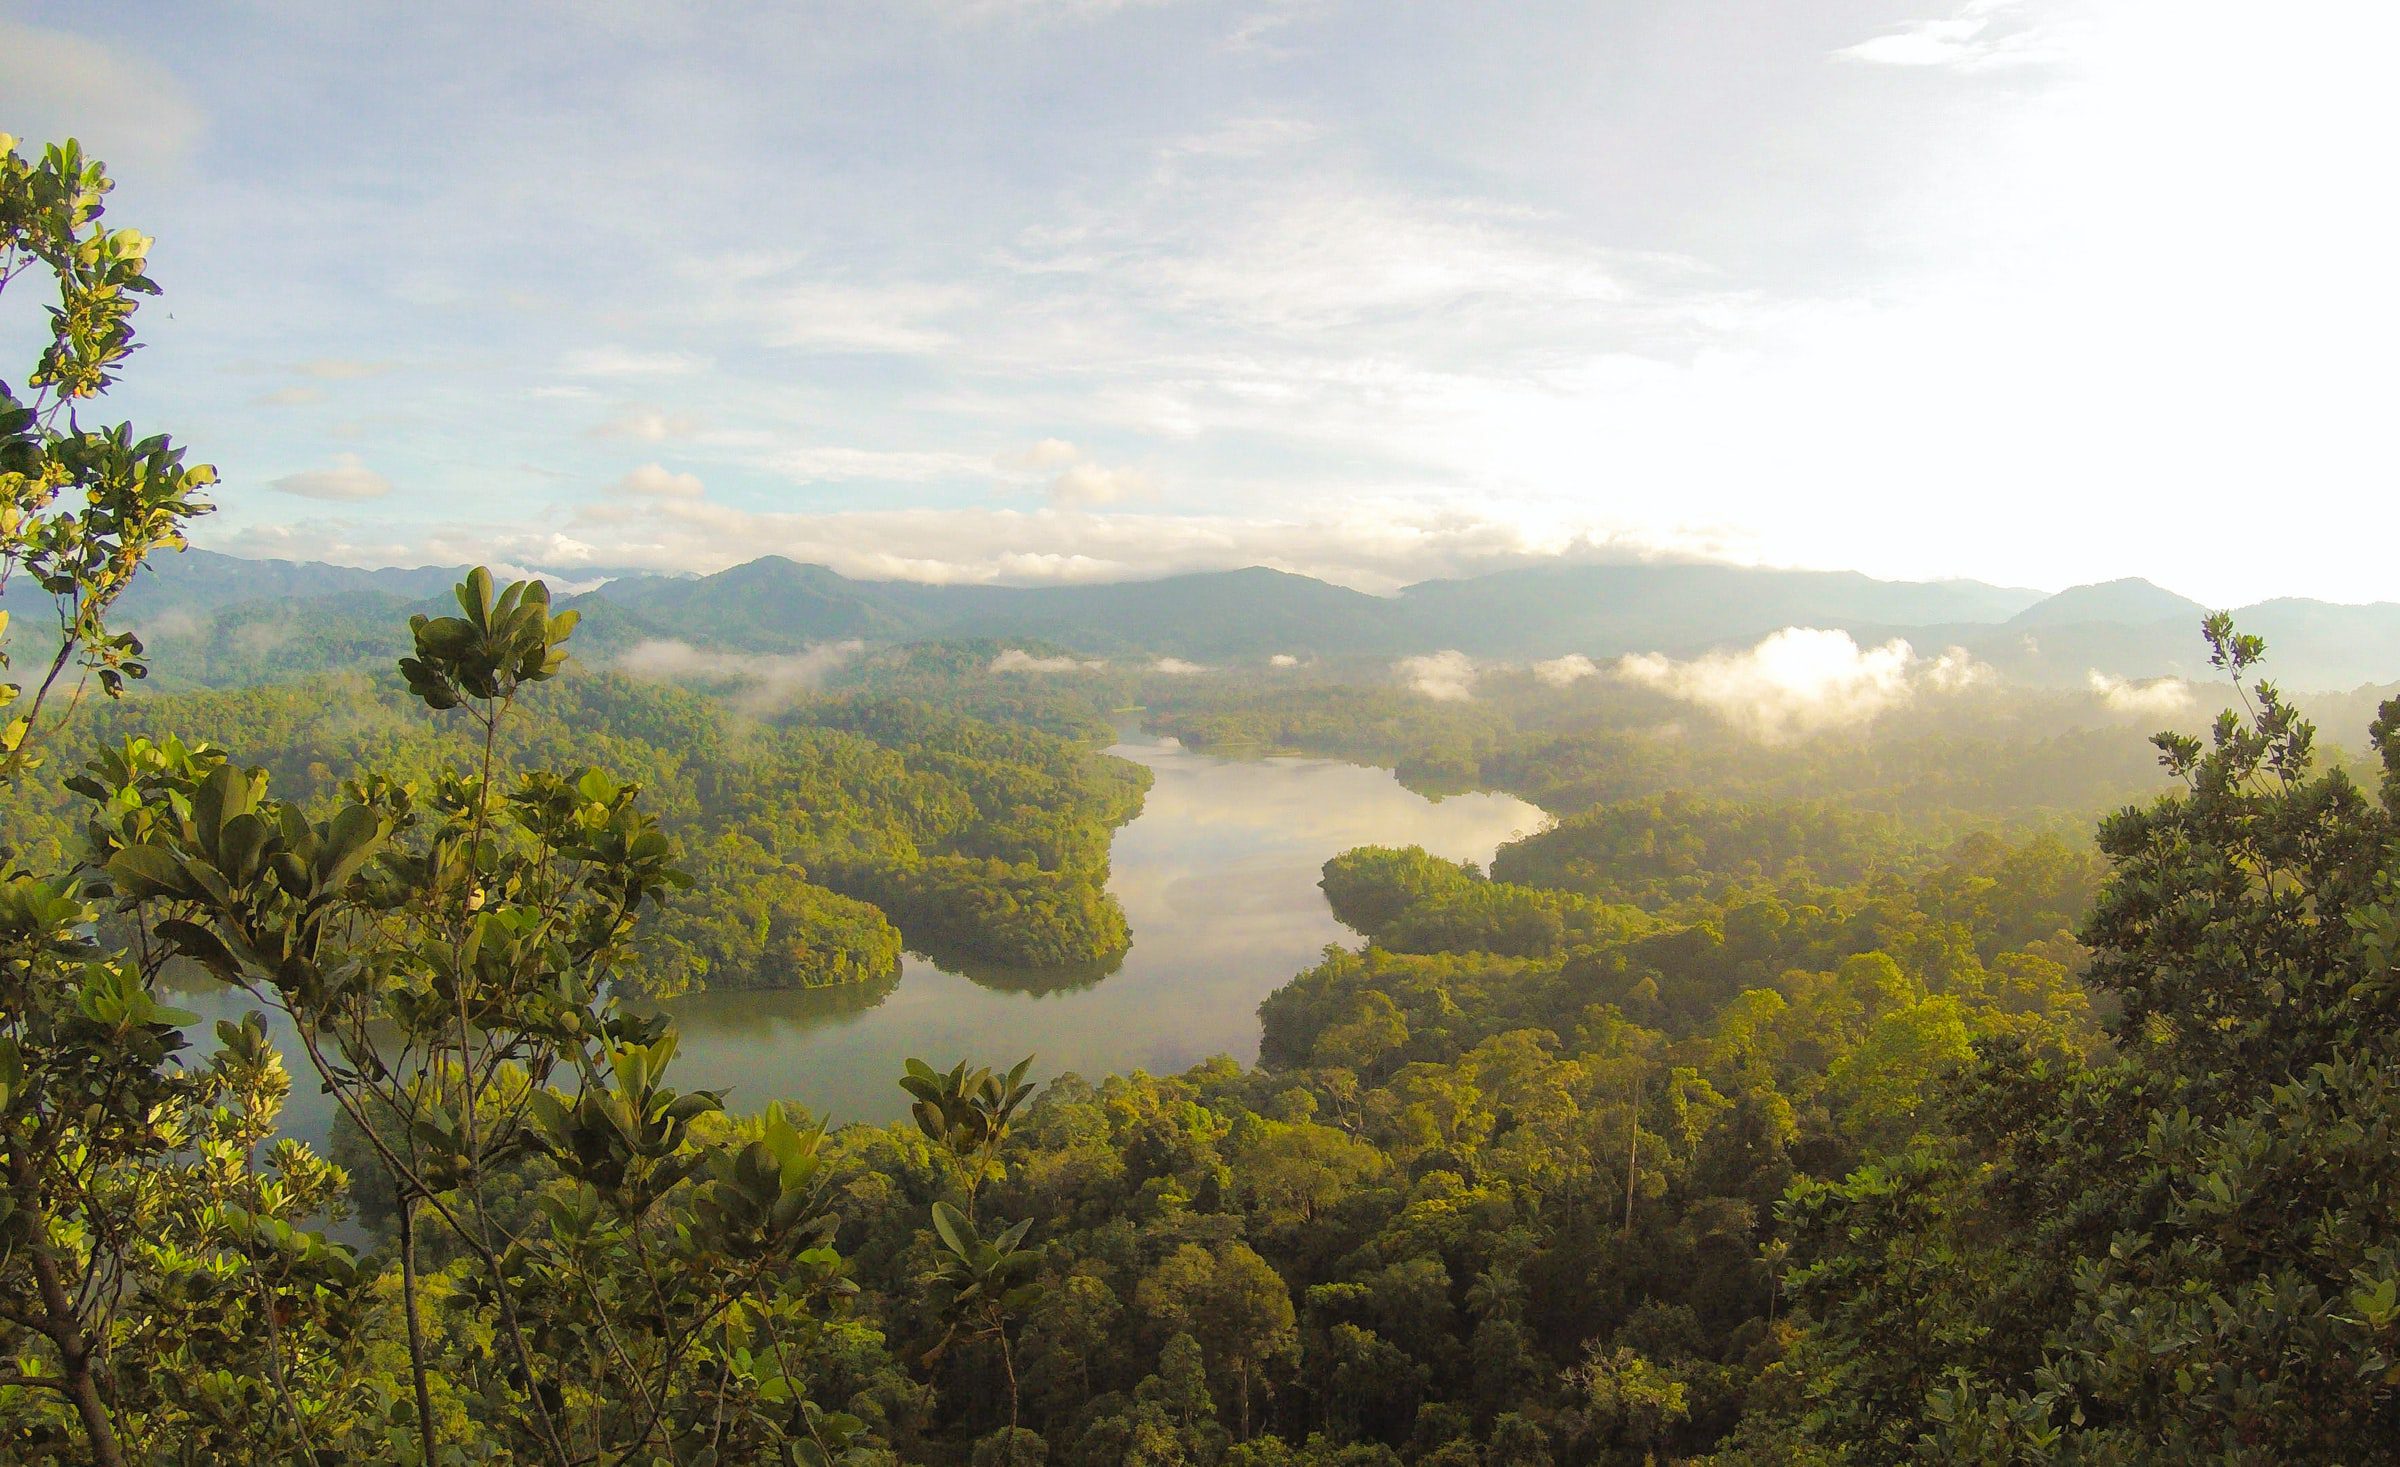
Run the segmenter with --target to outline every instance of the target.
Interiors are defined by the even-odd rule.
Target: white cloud
[[[971,302],[972,293],[956,285],[848,285],[814,281],[767,292],[763,299],[752,295],[744,310],[769,322],[766,340],[773,346],[807,350],[912,355],[935,352],[952,344],[953,336],[936,323],[940,317]]]
[[[293,370],[298,375],[320,381],[346,381],[363,380],[388,374],[397,369],[395,364],[387,361],[326,357],[319,357],[299,362]]]
[[[865,644],[855,639],[813,645],[798,653],[774,654],[701,650],[680,640],[656,639],[641,642],[622,655],[612,666],[628,675],[649,680],[728,685],[734,689],[733,703],[739,710],[761,716],[785,706],[820,686],[826,676],[857,657]]]
[[[1591,310],[1628,307],[1639,299],[1622,257],[1571,242],[1526,213],[1473,197],[1404,193],[1304,168],[1257,167],[1254,157],[1186,148],[1163,155],[1156,193],[1114,206],[1064,233],[1028,237],[1023,263],[1033,269],[1105,277],[1191,325],[1233,325],[1247,332],[1309,335],[1308,349],[1358,361],[1370,337],[1350,342],[1316,335],[1336,326],[1356,332],[1397,325],[1415,336],[1493,344],[1498,326],[1589,324]]]
[[[587,430],[584,436],[599,439],[625,439],[643,442],[659,442],[672,438],[688,437],[698,429],[698,421],[689,415],[668,413],[656,408],[635,404],[622,404],[607,418]]]
[[[1137,470],[1105,468],[1092,462],[1069,468],[1052,481],[1048,491],[1051,503],[1063,507],[1086,507],[1119,502],[1131,495],[1147,492],[1149,480]]]
[[[697,499],[705,494],[704,484],[697,476],[688,472],[673,472],[654,462],[634,469],[609,486],[610,493],[646,498]]]
[[[1085,660],[1066,655],[1037,656],[1020,649],[1005,649],[993,659],[987,670],[993,673],[1061,673],[1102,670],[1108,665],[1104,660]]]
[[[1255,40],[1261,5],[1092,28],[1062,73],[1059,37],[1001,27],[962,38],[925,7],[835,7],[728,30],[669,5],[591,32],[572,75],[524,76],[521,35],[464,46],[436,7],[408,26],[274,26],[271,9],[231,12],[214,33],[186,6],[134,31],[47,6],[95,66],[146,54],[197,78],[220,51],[253,60],[239,127],[210,144],[205,178],[127,176],[123,223],[160,227],[172,253],[138,390],[203,401],[209,363],[405,351],[378,405],[408,419],[415,459],[379,435],[352,444],[426,494],[377,528],[305,533],[419,556],[471,506],[511,541],[567,532],[639,563],[702,566],[756,552],[742,534],[835,541],[860,563],[922,562],[943,578],[1102,578],[1116,565],[1236,563],[1233,539],[1379,582],[1475,556],[1356,529],[1332,556],[1310,526],[1365,501],[1442,495],[1524,542],[1545,514],[1602,505],[1661,539],[1732,539],[1781,563],[2058,585],[2140,572],[2217,605],[2295,590],[2350,600],[2389,593],[2388,536],[2227,535],[2266,482],[2305,482],[2378,525],[2400,275],[2387,262],[2394,202],[2371,187],[2400,96],[2381,74],[2400,37],[2400,8],[2349,1],[2279,28],[2224,0],[2036,0],[1825,8],[1755,0],[1707,20],[1661,6],[1566,7],[1478,26],[1436,7],[1400,26],[1368,7],[1272,6],[1300,68],[1217,45],[1231,31]],[[976,546],[956,519],[916,544],[869,533],[870,520],[596,528],[507,509],[465,461],[476,406],[512,403],[471,435],[498,466],[579,434],[615,400],[672,390],[723,430],[779,433],[767,447],[692,464],[733,504],[894,515],[987,488],[994,449],[1056,431],[1157,481],[1160,504],[1205,524],[1146,523],[1139,546],[1078,533]],[[0,97],[34,137],[78,130],[116,163],[114,96],[146,107],[164,75],[95,84],[59,63],[54,33],[0,35]],[[213,433],[232,482],[255,482],[331,451],[256,408]],[[705,229],[660,229],[659,198],[736,200]],[[2179,483],[2192,512],[2167,522],[2112,484]],[[268,538],[253,494],[202,533]],[[512,152],[474,151],[476,117],[519,119]],[[588,383],[593,406],[524,401],[548,382]],[[366,67],[392,82],[361,91],[306,84]],[[433,187],[408,172],[427,155],[467,160]],[[1953,505],[2012,504],[1960,533]],[[1442,86],[1413,87],[1439,34]],[[1033,505],[1068,463],[1020,486]],[[813,360],[815,349],[911,355]],[[624,464],[578,470],[595,487]]]
[[[2017,0],[1973,0],[1949,17],[1928,19],[1835,51],[1836,58],[1897,67],[1934,67],[1970,71],[2055,62],[2068,54],[2059,41],[2044,28],[2027,24],[2008,26],[2009,13],[2020,8]]]
[[[1200,675],[1210,670],[1206,666],[1175,657],[1161,657],[1150,663],[1150,670],[1156,673],[1178,676]]]
[[[1151,492],[1152,484],[1141,470],[1104,467],[1066,439],[1054,438],[1043,439],[1028,448],[996,457],[994,466],[1017,478],[1062,470],[1049,480],[1045,491],[1051,503],[1062,508],[1085,508],[1114,503]]]
[[[1439,701],[1464,701],[1472,698],[1477,669],[1471,658],[1458,650],[1445,650],[1435,653],[1408,657],[1393,663],[1393,671],[1420,695]]]
[[[2187,711],[2195,703],[2191,685],[2183,680],[2169,677],[2140,681],[2134,681],[2093,669],[2087,673],[2087,686],[2111,712],[2149,717],[2168,717]]]
[[[258,397],[256,402],[264,406],[296,406],[316,402],[324,396],[319,388],[306,386],[294,386],[271,391]]]
[[[644,352],[617,346],[606,346],[569,352],[561,368],[572,375],[615,377],[651,377],[688,375],[705,369],[709,364],[706,359],[688,353],[669,351]]]
[[[1937,692],[1955,692],[1992,682],[1996,675],[1991,667],[1975,658],[1966,649],[1954,646],[1947,649],[1923,671],[1923,682]]]
[[[391,493],[393,486],[386,477],[366,467],[357,454],[342,453],[326,468],[295,472],[268,481],[267,487],[281,493],[319,500],[354,502],[381,498]]]
[[[606,575],[578,577],[562,576],[556,572],[508,561],[484,561],[496,581],[504,585],[516,581],[541,580],[553,595],[559,597],[582,595],[605,586],[614,578]]]
[[[1045,25],[1098,20],[1122,11],[1154,8],[1174,4],[1178,0],[956,0],[940,7],[939,13],[956,24],[984,24],[1007,23],[1026,25]]]
[[[1566,687],[1582,679],[1596,676],[1599,671],[1597,664],[1588,656],[1581,654],[1570,654],[1556,658],[1534,663],[1531,670],[1540,681],[1553,687]]]
[[[994,461],[996,467],[1009,471],[1034,471],[1045,472],[1077,463],[1083,458],[1081,452],[1074,443],[1060,438],[1051,437],[1042,439],[1025,449],[998,456]]]
[[[1380,594],[1414,582],[1569,559],[1622,561],[1703,552],[1711,545],[1676,545],[1595,528],[1535,526],[1417,502],[1359,499],[1305,519],[1128,512],[1099,515],[1048,508],[932,507],[824,512],[759,511],[705,497],[601,495],[552,525],[454,519],[429,527],[411,523],[306,522],[239,527],[203,522],[202,544],[227,552],[361,564],[473,562],[498,557],[562,568],[593,566],[707,573],[770,554],[827,565],[852,578],[995,584],[1094,583],[1262,565]]]
[[[179,164],[206,131],[206,117],[172,71],[131,54],[131,47],[108,45],[66,33],[0,20],[0,98],[7,99],[8,129],[34,145],[74,136],[84,143],[86,156],[104,161],[116,178],[141,180]]]
[[[1189,158],[1256,158],[1281,153],[1322,140],[1325,131],[1321,125],[1295,117],[1265,113],[1234,118],[1209,128],[1171,140],[1157,151],[1162,164]],[[1255,35],[1278,27],[1274,23],[1260,29],[1242,28]],[[1288,15],[1270,18],[1278,23],[1291,19]],[[1241,34],[1237,31],[1232,43],[1241,45]]]
[[[209,629],[210,624],[190,609],[172,608],[155,616],[142,620],[136,629],[145,641],[154,643],[172,640],[190,640],[199,636]]]
[[[1270,666],[1279,669],[1298,667],[1300,659],[1292,654],[1278,653],[1270,656],[1268,660]]]
[[[290,623],[282,621],[257,621],[236,629],[231,639],[233,646],[247,656],[263,658],[278,651],[290,643],[294,634],[294,628]]]
[[[1935,659],[1920,658],[1906,641],[1897,638],[1864,650],[1845,631],[1787,627],[1744,651],[1717,651],[1684,661],[1656,653],[1623,657],[1615,667],[1619,677],[1709,709],[1755,737],[1773,742],[1867,721],[1913,698],[1921,690],[1952,692],[1982,677],[1981,666],[1956,648]]]
[[[800,484],[847,481],[896,482],[925,482],[971,478],[982,471],[984,463],[973,455],[956,452],[864,449],[851,447],[817,446],[772,451],[756,457],[758,465]]]

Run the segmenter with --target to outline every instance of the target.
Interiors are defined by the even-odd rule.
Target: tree
[[[138,638],[111,628],[108,614],[154,553],[183,547],[185,524],[210,509],[199,493],[216,479],[212,467],[184,465],[184,451],[162,435],[136,439],[130,425],[86,429],[77,414],[107,391],[136,347],[132,319],[141,297],[159,292],[145,271],[151,239],[134,230],[104,228],[105,198],[114,186],[100,162],[86,159],[74,140],[46,148],[37,162],[19,155],[14,137],[0,133],[0,292],[28,270],[49,274],[56,288],[46,340],[21,389],[0,379],[0,592],[21,576],[49,597],[55,614],[57,647],[20,712],[21,683],[0,682],[0,777],[15,777],[35,758],[35,736],[49,697],[72,665],[88,670],[110,697],[147,672]]]
[[[1539,1424],[1521,1413],[1510,1412],[1500,1415],[1494,1422],[1485,1454],[1486,1467],[1552,1467],[1553,1459],[1547,1435]]]
[[[520,689],[558,673],[575,616],[553,613],[539,581],[496,590],[480,568],[455,589],[460,616],[412,618],[414,654],[401,665],[413,695],[432,710],[464,715],[469,756],[422,787],[373,771],[353,777],[324,819],[270,797],[266,773],[216,761],[124,757],[95,766],[93,831],[122,915],[161,946],[288,1016],[302,1053],[391,1183],[418,1456],[431,1463],[444,1455],[417,1254],[421,1223],[463,1256],[467,1276],[454,1301],[496,1334],[494,1357],[447,1360],[442,1368],[485,1406],[476,1427],[519,1454],[567,1466],[592,1442],[601,1454],[686,1449],[700,1441],[825,1461],[845,1449],[857,1423],[817,1409],[779,1359],[842,1288],[817,1195],[817,1137],[775,1112],[747,1126],[718,1123],[718,1097],[664,1084],[677,1041],[665,1019],[622,1009],[613,995],[639,914],[685,878],[636,789],[594,769],[506,778],[501,732]],[[526,1208],[503,1212],[533,1159],[556,1173]]]
[[[1098,1393],[1093,1364],[1108,1357],[1111,1339],[1124,1314],[1123,1304],[1109,1285],[1090,1268],[1071,1271],[1046,1288],[1042,1308],[1031,1316],[1024,1331],[1028,1360],[1025,1372],[1036,1401],[1045,1401],[1049,1415],[1063,1417]]]
[[[1186,1243],[1158,1265],[1137,1290],[1137,1303],[1157,1320],[1192,1336],[1233,1387],[1238,1438],[1247,1439],[1251,1429],[1250,1389],[1254,1374],[1267,1360],[1293,1346],[1295,1316],[1287,1286],[1271,1265],[1245,1244],[1233,1241],[1214,1251]]]
[[[1949,996],[1937,996],[1886,1012],[1871,1021],[1860,1044],[1831,1065],[1826,1079],[1843,1126],[1875,1149],[1905,1142],[1919,1121],[1921,1107],[1943,1077],[1970,1057],[1969,1028],[1963,1005]]]
[[[1601,1446],[1652,1447],[1689,1413],[1687,1386],[1631,1348],[1604,1348],[1595,1341],[1582,1363],[1567,1371],[1567,1382],[1574,1392],[1586,1432]]]
[[[1387,1169],[1388,1162],[1376,1148],[1333,1127],[1304,1121],[1266,1123],[1238,1157],[1238,1186],[1260,1231],[1270,1235],[1301,1234],[1346,1197]]]
[[[998,1170],[998,1154],[1009,1133],[1016,1113],[1036,1088],[1023,1080],[1033,1061],[1030,1055],[1002,1077],[982,1067],[970,1071],[963,1059],[951,1071],[938,1073],[918,1059],[909,1058],[900,1084],[913,1098],[910,1115],[922,1133],[951,1156],[960,1169],[968,1201],[966,1216],[972,1218],[979,1189]]]
[[[972,1221],[947,1202],[936,1202],[932,1210],[933,1229],[943,1251],[936,1268],[937,1305],[949,1328],[927,1357],[929,1362],[958,1340],[994,1342],[1000,1356],[1009,1397],[1008,1450],[1017,1439],[1020,1393],[1008,1327],[1042,1299],[1042,1286],[1026,1279],[1039,1260],[1034,1252],[1019,1247],[1031,1226],[1030,1219],[1011,1224],[988,1239],[978,1233]]]
[[[2369,734],[2384,773],[2378,801],[2338,770],[2313,772],[2313,730],[2270,685],[2246,680],[2264,648],[2216,615],[2204,627],[2214,662],[2232,676],[2244,710],[2219,719],[2208,741],[2167,733],[2154,741],[2183,790],[2105,821],[2100,840],[2111,869],[2084,931],[2092,984],[2116,1000],[2111,1055],[2087,1064],[2077,1050],[2011,1036],[1986,1040],[1947,1091],[1947,1131],[1836,1184],[1797,1186],[1784,1210],[1794,1249],[1789,1284],[1809,1321],[1789,1364],[1805,1400],[1777,1451],[1802,1440],[1872,1460],[2392,1461],[2400,1448],[2400,1119],[2400,965],[2400,701],[2385,703]]]
[[[1048,1445],[1038,1433],[1013,1426],[1000,1429],[975,1442],[971,1459],[972,1467],[1041,1467],[1048,1461]]]
[[[292,1225],[332,1201],[339,1179],[300,1148],[276,1148],[262,1174],[256,1153],[274,1129],[285,1081],[248,1024],[222,1027],[220,1053],[204,1065],[190,1062],[182,1027],[194,1017],[157,1001],[161,950],[111,951],[93,938],[105,882],[89,860],[55,874],[30,871],[0,850],[0,1300],[0,1346],[21,1365],[0,1390],[70,1407],[91,1461],[126,1461],[124,1420],[133,1415],[167,1434],[190,1427],[194,1399],[178,1393],[173,1367],[118,1370],[118,1347],[138,1337],[187,1337],[196,1314],[220,1313],[227,1344],[288,1393],[282,1339],[261,1351],[243,1326],[290,1312],[295,1326],[320,1319],[318,1288],[337,1283],[349,1258]],[[0,592],[25,581],[50,602],[57,645],[32,685],[0,680],[0,781],[14,784],[37,765],[52,695],[75,668],[113,697],[146,672],[139,640],[110,626],[110,611],[153,554],[178,547],[214,475],[164,436],[137,438],[131,426],[85,427],[80,417],[112,385],[136,346],[132,321],[140,297],[158,292],[145,270],[150,240],[103,224],[110,177],[71,140],[28,161],[0,134],[0,292],[27,274],[53,284],[46,338],[21,387],[0,379]],[[39,1403],[6,1413],[14,1447],[31,1454],[67,1449]],[[308,1441],[279,1434],[252,1449],[309,1452]],[[167,762],[203,757],[176,745],[158,753]]]
[[[1389,1056],[1407,1045],[1409,1029],[1396,1004],[1385,993],[1369,991],[1358,996],[1352,1016],[1345,1022],[1326,1029],[1317,1039],[1314,1058],[1320,1063],[1339,1066],[1365,1074],[1373,1071]]]

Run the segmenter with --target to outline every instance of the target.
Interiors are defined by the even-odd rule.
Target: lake
[[[1316,883],[1324,860],[1356,845],[1418,845],[1446,857],[1488,863],[1498,845],[1536,830],[1546,821],[1537,806],[1488,792],[1431,800],[1403,788],[1389,771],[1315,758],[1234,759],[1195,753],[1169,740],[1129,732],[1109,751],[1149,767],[1156,778],[1143,810],[1113,840],[1111,888],[1128,913],[1134,942],[1122,965],[1109,974],[965,974],[910,954],[895,981],[861,990],[705,993],[671,1003],[683,1037],[675,1075],[682,1088],[718,1088],[738,1110],[788,1098],[835,1122],[898,1120],[908,1107],[895,1079],[911,1055],[945,1069],[961,1058],[1002,1068],[1033,1054],[1035,1074],[1177,1071],[1221,1053],[1248,1064],[1258,1053],[1258,1002],[1334,944],[1354,944],[1357,936],[1334,920]],[[298,1063],[286,1129],[305,1140],[323,1138],[329,1106]],[[220,992],[177,999],[213,1019],[247,1007]]]

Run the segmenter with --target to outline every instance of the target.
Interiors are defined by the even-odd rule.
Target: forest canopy
[[[503,768],[531,769],[599,762],[636,786],[681,847],[694,884],[676,904],[645,922],[642,938],[655,952],[627,981],[657,997],[698,987],[816,987],[889,977],[904,943],[1013,967],[1109,962],[1129,941],[1122,912],[1106,889],[1110,833],[1139,810],[1148,772],[1077,739],[985,722],[911,701],[863,698],[815,703],[771,721],[752,718],[702,694],[610,674],[577,672],[524,694]],[[106,749],[160,728],[221,748],[239,748],[302,806],[324,807],[363,763],[409,778],[435,770],[447,750],[443,733],[388,685],[363,674],[84,706],[60,726],[59,741]],[[82,815],[65,767],[53,765],[8,794],[10,843],[26,856],[58,861],[79,836]]]

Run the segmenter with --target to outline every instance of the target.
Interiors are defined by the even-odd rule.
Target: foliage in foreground
[[[2400,704],[2386,704],[2371,733],[2384,769],[2380,797],[2312,765],[2313,730],[2263,683],[2246,718],[2228,713],[2206,741],[2168,734],[2157,742],[2185,792],[2115,816],[2100,829],[2112,876],[2085,926],[2092,988],[2115,1001],[2111,1048],[2095,1061],[1987,1044],[1948,1092],[1946,1126],[1846,1180],[1799,1188],[1786,1205],[1795,1298],[1813,1319],[1786,1365],[1794,1413],[1756,1434],[1764,1461],[1807,1441],[1843,1448],[1858,1458],[2098,1462],[2391,1460],[2400,1444],[2400,986]],[[2217,617],[2207,631],[2217,663],[2240,681],[2264,650]]]
[[[521,692],[496,757],[507,776],[594,764],[637,786],[694,880],[675,902],[646,916],[639,936],[647,957],[626,978],[658,997],[682,987],[771,988],[872,984],[893,978],[903,944],[974,962],[1016,967],[1109,963],[1129,942],[1122,911],[1107,891],[1109,837],[1141,807],[1147,771],[1069,740],[1032,730],[995,728],[922,704],[877,698],[832,700],[761,723],[694,693],[582,668]],[[319,815],[338,807],[345,778],[370,765],[395,778],[428,782],[455,754],[455,736],[391,680],[350,676],[220,692],[187,693],[84,708],[59,724],[55,742],[105,748],[164,729],[243,752],[286,797]],[[66,786],[71,767],[39,769],[0,801],[14,846],[27,860],[65,861],[82,837],[84,799]]]

